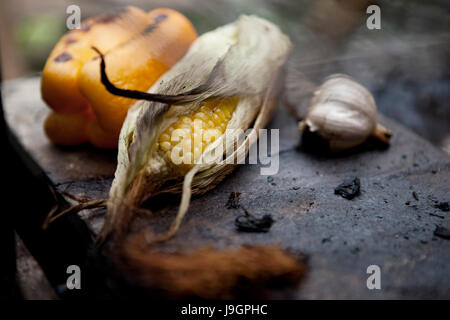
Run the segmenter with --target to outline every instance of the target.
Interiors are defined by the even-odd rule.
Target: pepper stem
[[[390,138],[393,134],[392,131],[389,130],[384,127],[380,124],[377,124],[373,133],[372,134],[373,137],[385,144],[389,145],[390,143]]]
[[[123,89],[116,86],[110,81],[106,73],[106,68],[105,59],[103,54],[100,50],[95,47],[90,47],[98,53],[101,60],[100,67],[101,78],[101,82],[105,87],[108,92],[114,95],[133,99],[170,104],[174,104],[181,101],[186,102],[192,102],[197,99],[197,95],[202,92],[202,88],[200,87],[193,89],[190,91],[185,93],[174,95],[156,94],[135,90]]]

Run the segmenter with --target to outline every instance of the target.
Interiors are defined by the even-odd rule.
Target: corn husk
[[[253,16],[242,16],[235,22],[224,26],[203,35],[195,41],[186,55],[150,89],[147,94],[141,94],[142,98],[150,101],[140,101],[130,108],[120,134],[118,153],[118,165],[110,192],[106,219],[100,238],[101,242],[112,233],[119,237],[125,233],[136,209],[148,198],[163,193],[182,193],[181,204],[175,221],[166,235],[160,239],[167,239],[175,234],[188,207],[191,195],[204,193],[212,188],[234,169],[236,165],[223,158],[223,154],[215,154],[214,150],[220,144],[224,145],[224,153],[235,159],[247,154],[250,145],[256,141],[258,130],[268,123],[276,107],[276,98],[282,88],[282,67],[286,60],[291,48],[290,40],[273,24],[263,19]],[[155,147],[158,136],[180,116],[194,112],[202,101],[239,95],[239,101],[226,129],[248,129],[253,123],[253,128],[250,134],[234,148],[232,153],[226,153],[225,143],[226,133],[205,149],[201,157],[216,157],[214,162],[196,164],[184,175],[177,175],[167,167],[165,160],[157,155]]]

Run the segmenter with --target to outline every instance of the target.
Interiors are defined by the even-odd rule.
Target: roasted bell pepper
[[[110,95],[101,83],[98,54],[91,47],[95,47],[104,53],[108,66],[107,72],[110,80],[124,88],[146,91],[164,73],[174,65],[186,52],[197,36],[195,29],[186,17],[172,9],[156,9],[147,13],[135,7],[127,7],[111,14],[92,18],[83,22],[80,29],[71,30],[57,43],[47,61],[42,74],[41,90],[43,99],[53,111],[47,118],[44,125],[45,132],[51,141],[58,145],[72,146],[88,142],[99,148],[116,148],[120,130],[129,108],[136,100]]]

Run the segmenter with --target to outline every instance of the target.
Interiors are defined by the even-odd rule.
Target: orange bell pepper
[[[186,17],[172,9],[156,9],[147,13],[135,7],[127,7],[116,13],[92,18],[82,23],[81,28],[69,31],[55,46],[47,61],[42,74],[41,90],[43,99],[53,111],[45,121],[44,130],[51,141],[58,145],[70,146],[88,142],[99,148],[116,148],[120,130],[129,108],[136,100],[113,96],[101,85],[98,54],[91,48],[94,46],[104,53],[108,65],[107,74],[112,81],[124,88],[145,91],[164,73],[174,65],[187,51],[190,45],[197,37],[195,29]]]

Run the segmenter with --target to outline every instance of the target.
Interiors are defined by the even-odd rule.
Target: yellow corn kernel
[[[161,142],[168,141],[170,141],[170,137],[171,138],[169,134],[165,133],[161,135],[159,139]]]
[[[195,113],[182,116],[159,136],[157,148],[161,155],[165,155],[168,160],[177,165],[182,164],[194,165],[194,161],[199,158],[207,146],[224,134],[227,126],[237,105],[238,101],[238,97],[232,97],[218,100],[214,100],[203,103]]]
[[[209,129],[205,130],[203,134],[203,142],[207,145],[208,145],[213,142],[219,137],[220,137],[223,132],[222,131],[220,127],[219,128]]]
[[[160,143],[159,146],[162,150],[167,151],[171,150],[172,146],[170,143],[171,142],[165,141],[164,141]]]

